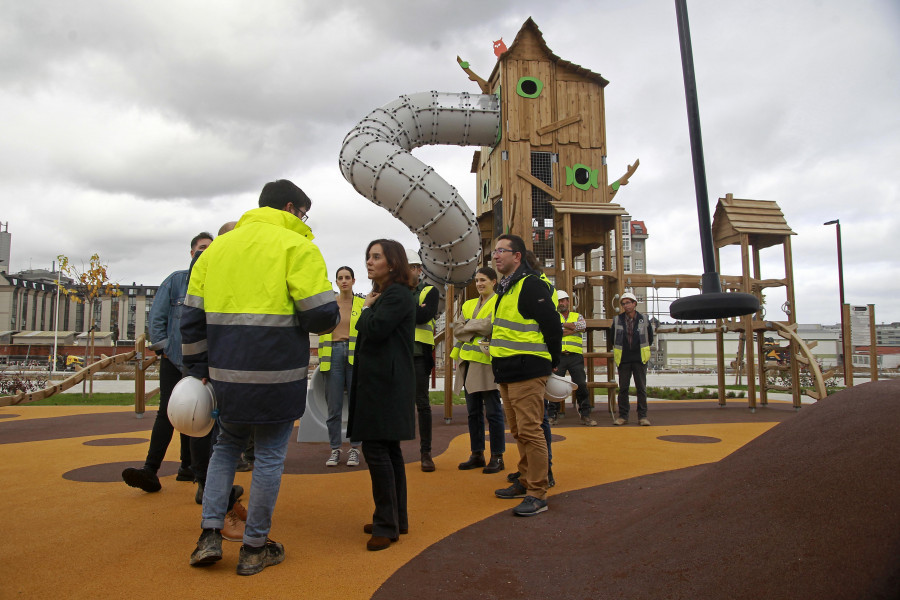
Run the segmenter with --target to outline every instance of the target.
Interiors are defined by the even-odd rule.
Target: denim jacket
[[[189,278],[189,270],[180,270],[172,273],[163,281],[158,290],[150,310],[149,325],[150,350],[163,352],[169,361],[183,371],[182,346],[182,341],[180,325],[184,300],[187,290]]]

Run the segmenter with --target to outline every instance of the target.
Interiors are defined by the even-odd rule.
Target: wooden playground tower
[[[615,414],[616,370],[612,360],[611,341],[607,339],[605,348],[595,348],[594,332],[607,329],[618,312],[618,300],[624,292],[636,287],[701,289],[701,275],[663,275],[624,273],[623,260],[613,262],[614,248],[622,248],[622,216],[629,213],[612,199],[638,168],[639,160],[628,166],[623,175],[611,183],[608,178],[604,90],[609,82],[599,75],[554,55],[536,24],[530,17],[498,60],[488,80],[481,79],[460,59],[460,65],[485,94],[497,94],[501,101],[502,127],[495,145],[476,150],[471,168],[477,179],[476,213],[481,234],[483,264],[488,266],[496,237],[507,232],[521,236],[537,257],[546,275],[575,299],[575,307],[593,307],[596,292],[603,298],[600,314],[586,314],[588,389],[606,389],[610,413]],[[810,350],[796,336],[792,270],[790,260],[790,230],[775,202],[733,200],[730,195],[717,206],[716,250],[725,245],[741,243],[744,260],[742,277],[721,277],[723,290],[759,293],[766,287],[784,284],[788,289],[790,320],[785,324],[745,317],[740,321],[718,322],[719,397],[725,405],[723,330],[744,330],[749,377],[752,381],[754,355],[762,355],[762,331],[771,330],[791,339],[792,358]],[[786,277],[782,280],[761,280],[759,272],[759,250],[779,243],[785,247]],[[595,381],[594,360],[606,359],[606,381]],[[800,406],[796,361],[791,360],[795,406]],[[766,404],[765,361],[761,357],[760,372],[762,404]],[[755,410],[755,386],[750,383],[750,408]],[[602,257],[594,264],[591,251],[600,248]],[[751,249],[755,271],[751,278],[749,266]],[[769,227],[767,219],[774,215],[781,219]],[[453,300],[449,293],[448,314],[452,313]],[[467,297],[473,297],[475,286],[469,286]]]

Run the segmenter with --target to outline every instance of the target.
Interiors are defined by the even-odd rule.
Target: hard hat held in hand
[[[562,377],[552,373],[548,378],[546,385],[545,394],[548,400],[555,402],[564,401],[568,398],[572,391],[578,387],[567,377]]]
[[[202,437],[210,432],[215,421],[216,408],[214,391],[211,383],[203,384],[201,380],[191,376],[186,376],[177,383],[172,391],[167,410],[168,417],[174,428],[180,433],[194,437]]]

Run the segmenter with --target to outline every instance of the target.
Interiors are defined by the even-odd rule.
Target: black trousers
[[[633,377],[636,390],[638,418],[647,418],[647,410],[646,375],[647,365],[640,362],[623,362],[618,366],[619,386],[619,391],[617,399],[618,404],[619,416],[627,421],[630,409],[629,394],[630,382]]]
[[[414,357],[415,377],[415,398],[418,420],[421,453],[430,453],[432,448],[432,412],[429,395],[429,382],[432,360],[430,356],[419,355]]]
[[[560,361],[557,367],[556,374],[562,377],[568,373],[571,377],[572,381],[577,385],[576,396],[580,416],[589,416],[591,411],[589,396],[589,392],[586,383],[586,378],[583,355],[575,353],[562,353],[560,357]],[[550,417],[555,419],[560,409],[561,402],[550,402]]]
[[[394,538],[399,537],[399,529],[408,529],[407,500],[407,487],[404,461],[399,441],[370,441],[362,441],[362,449],[372,483],[372,491],[375,508],[373,515],[373,535]]]
[[[159,470],[174,433],[174,429],[167,415],[168,404],[173,389],[182,377],[181,371],[165,357],[160,357],[160,403],[158,412],[151,431],[150,445],[144,467],[155,473]],[[181,468],[191,467],[190,437],[179,433],[181,445],[180,452]]]

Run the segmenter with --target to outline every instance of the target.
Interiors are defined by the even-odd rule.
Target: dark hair
[[[192,238],[190,245],[190,249],[194,250],[200,239],[208,239],[211,241],[215,238],[209,233],[204,231],[198,234]]]
[[[529,267],[539,273],[542,273],[542,266],[539,260],[532,250],[527,250],[525,256],[525,261]]]
[[[336,277],[336,280],[341,270],[345,270],[349,272],[351,276],[352,279],[355,279],[355,275],[353,269],[348,266],[340,266],[336,271],[335,279]]]
[[[417,282],[414,283],[410,271],[405,249],[400,243],[394,240],[386,239],[376,239],[369,243],[366,249],[365,258],[368,261],[370,249],[377,244],[381,245],[384,255],[389,267],[388,281],[386,287],[394,283],[398,283],[411,289],[415,288]],[[373,282],[373,290],[379,292],[383,291],[383,289],[379,289],[377,283]]]
[[[269,207],[281,210],[289,203],[293,203],[295,207],[308,211],[311,206],[311,201],[303,191],[289,180],[281,179],[265,184],[262,190],[259,199],[259,207]]]
[[[488,266],[479,268],[476,272],[476,274],[482,274],[486,276],[491,280],[495,281],[498,279],[496,271],[492,268]]]
[[[506,240],[510,242],[511,250],[521,254],[521,260],[522,262],[526,261],[526,257],[527,249],[524,240],[519,236],[511,234],[506,234],[498,236],[497,240]]]

